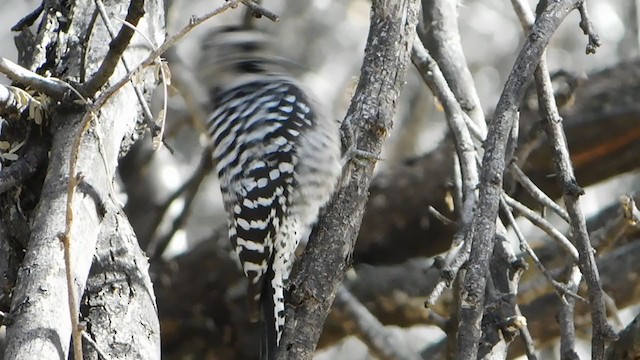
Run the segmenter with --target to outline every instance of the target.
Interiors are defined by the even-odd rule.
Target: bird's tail
[[[260,360],[275,360],[275,354],[279,341],[279,331],[278,310],[279,306],[277,304],[278,299],[282,299],[282,295],[278,296],[278,286],[274,286],[275,274],[271,265],[265,274],[261,299],[261,321],[262,325],[261,336],[261,345]],[[282,294],[282,287],[279,286],[280,294]]]

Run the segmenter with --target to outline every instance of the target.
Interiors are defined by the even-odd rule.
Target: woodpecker
[[[213,30],[203,43],[202,55],[198,66],[201,80],[207,87],[212,108],[207,124],[215,167],[218,174],[225,208],[229,221],[229,238],[248,281],[249,315],[255,321],[261,316],[264,326],[261,351],[261,359],[272,359],[280,342],[285,320],[285,289],[295,258],[295,252],[302,239],[309,234],[318,217],[319,211],[330,199],[341,173],[341,148],[339,123],[323,113],[323,108],[287,71],[291,63],[270,53],[270,38],[262,32],[232,27]]]

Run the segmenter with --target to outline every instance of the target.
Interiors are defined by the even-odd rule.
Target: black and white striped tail
[[[276,305],[274,301],[275,295],[275,290],[271,283],[274,277],[274,272],[271,267],[264,275],[265,281],[265,285],[263,289],[261,305],[261,319],[260,319],[262,328],[261,333],[261,343],[260,360],[275,360],[275,353],[279,344],[279,332],[275,310],[276,309]]]
[[[341,172],[339,131],[337,122],[321,114],[321,110],[286,71],[282,60],[267,53],[265,35],[252,31],[241,31],[236,28],[226,28],[208,37],[200,63],[201,77],[208,87],[213,107],[208,126],[213,148],[213,156],[220,181],[225,208],[229,216],[229,238],[248,280],[249,316],[255,320],[261,319],[263,327],[261,360],[272,360],[280,342],[285,323],[285,288],[295,257],[294,253],[302,238],[316,221],[319,210],[329,199]]]

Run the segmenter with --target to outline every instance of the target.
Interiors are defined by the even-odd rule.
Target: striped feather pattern
[[[321,114],[320,109],[291,78],[282,72],[281,64],[264,55],[263,36],[253,37],[250,32],[242,31],[240,35],[230,28],[208,39],[207,57],[202,60],[202,78],[208,82],[214,110],[207,124],[213,147],[213,156],[221,184],[225,208],[229,216],[229,237],[248,279],[248,295],[250,302],[250,316],[256,320],[261,311],[266,325],[266,348],[262,355],[271,358],[280,341],[285,321],[285,288],[295,257],[295,250],[316,221],[321,207],[329,200],[341,171],[338,123]]]

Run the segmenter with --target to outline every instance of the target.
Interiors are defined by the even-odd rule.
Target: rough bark
[[[106,226],[105,218],[119,207],[113,196],[112,183],[119,156],[137,136],[136,124],[139,117],[139,105],[131,87],[127,86],[111,98],[99,112],[77,148],[74,147],[74,140],[81,127],[81,120],[88,109],[69,100],[50,105],[51,121],[45,133],[52,138],[44,183],[33,184],[35,188],[21,190],[39,195],[35,211],[29,219],[32,225],[24,259],[19,269],[11,303],[10,322],[7,326],[7,346],[5,357],[13,359],[60,359],[68,356],[71,327],[62,243],[58,237],[65,229],[67,190],[70,162],[77,150],[77,172],[82,177],[73,205],[73,219],[71,231],[71,260],[76,293],[83,294],[101,226]],[[96,15],[94,1],[80,0],[73,2],[45,1],[39,33],[31,38],[26,28],[21,36],[33,45],[31,56],[23,47],[23,65],[33,70],[46,71],[70,83],[84,82],[101,63],[110,40],[102,22]],[[164,39],[162,6],[156,1],[146,1],[146,15],[138,25],[139,29],[157,44]],[[124,56],[135,64],[149,52],[148,44],[137,34]],[[124,17],[129,2],[114,0],[105,2],[111,16]],[[159,330],[156,325],[148,339],[148,346],[157,350],[144,354],[145,358],[158,358]],[[139,80],[147,93],[153,88],[155,81],[152,76],[141,76]],[[118,234],[117,226],[110,228],[103,228],[103,232]],[[122,67],[117,68],[114,78],[123,75]],[[140,262],[140,271],[145,273],[146,269]],[[121,226],[128,226],[124,217]]]
[[[375,162],[371,161],[365,165],[352,164],[346,185],[339,189],[325,210],[314,230],[308,245],[290,280],[292,309],[287,310],[287,321],[276,359],[310,359],[313,355],[325,320],[342,279],[350,264],[356,239],[367,199]],[[415,34],[419,5],[418,0],[377,0],[372,2],[371,13],[371,22],[360,79],[342,128],[353,133],[353,143],[347,144],[377,157],[380,153],[383,142],[391,129],[397,101],[408,65],[410,50]]]
[[[87,333],[95,342],[100,351],[110,359],[161,359],[159,343],[160,339],[158,314],[153,287],[148,272],[148,260],[140,248],[132,228],[125,216],[120,212],[109,211],[105,216],[100,228],[96,252],[87,283],[84,296],[81,303],[81,311]],[[101,359],[95,346],[84,342],[84,359]]]

